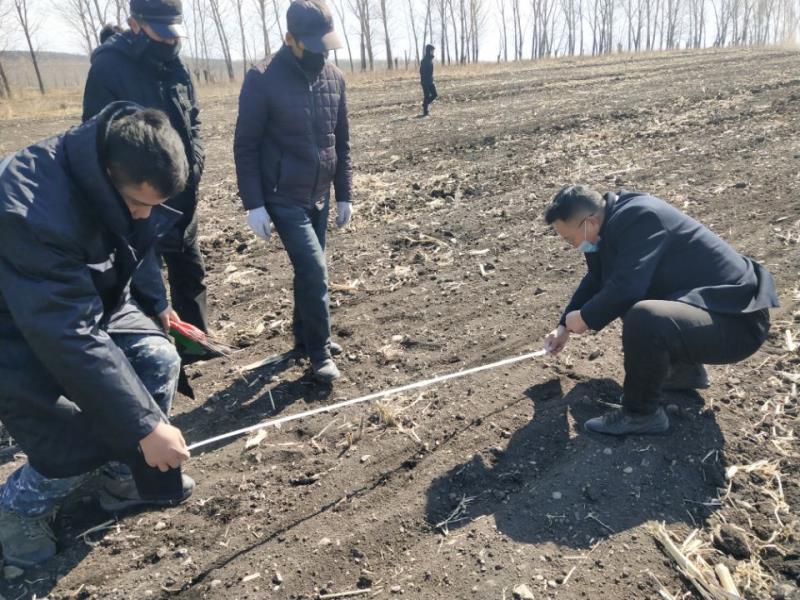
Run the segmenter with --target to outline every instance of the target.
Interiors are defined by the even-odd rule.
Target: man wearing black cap
[[[348,120],[344,77],[336,67],[326,62],[328,51],[342,46],[333,28],[331,12],[322,0],[295,0],[288,9],[286,43],[277,53],[249,71],[242,88],[235,136],[234,151],[240,195],[248,212],[248,224],[257,236],[269,240],[273,221],[294,268],[294,333],[296,354],[309,357],[314,378],[328,384],[340,376],[331,354],[339,354],[342,348],[331,342],[327,267],[324,254],[331,182],[335,188],[338,227],[344,227],[351,218],[352,180]]]
[[[186,36],[183,21],[181,0],[130,0],[130,30],[114,35],[94,51],[85,90],[83,105],[83,121],[89,120],[111,102],[122,100],[134,102],[144,107],[160,109],[168,115],[171,123],[181,136],[190,167],[190,178],[184,191],[166,204],[181,212],[182,216],[171,230],[161,238],[156,250],[167,265],[172,306],[167,302],[165,286],[156,269],[148,270],[153,276],[137,275],[133,286],[158,292],[163,299],[158,309],[164,322],[175,312],[184,320],[202,329],[207,330],[205,271],[197,240],[197,195],[204,162],[204,153],[200,137],[199,110],[194,87],[189,71],[180,58],[181,38]]]
[[[432,44],[425,45],[425,53],[423,58],[420,63],[420,78],[423,91],[423,116],[428,116],[429,112],[429,106],[438,96],[433,77],[434,69],[433,63],[435,48]]]

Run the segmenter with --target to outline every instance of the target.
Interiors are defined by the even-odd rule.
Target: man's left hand
[[[341,228],[348,224],[351,219],[352,215],[352,206],[351,202],[337,202],[337,214],[336,223],[337,227]]]
[[[178,315],[174,309],[170,306],[159,314],[158,318],[163,330],[168,333],[170,329],[170,320],[180,320]]]
[[[580,334],[588,331],[589,327],[584,321],[579,310],[575,310],[566,315],[566,327],[571,333]]]

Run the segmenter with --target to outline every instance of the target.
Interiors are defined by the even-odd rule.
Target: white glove
[[[248,211],[247,218],[248,224],[252,231],[260,238],[266,241],[269,240],[272,230],[272,226],[270,218],[266,208],[261,207]]]
[[[341,228],[348,224],[351,219],[352,215],[352,202],[337,202],[337,214],[336,223],[337,227]]]

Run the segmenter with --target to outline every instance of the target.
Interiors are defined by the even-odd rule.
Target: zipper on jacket
[[[321,160],[319,154],[319,145],[317,139],[317,134],[315,129],[316,121],[316,110],[313,91],[313,83],[309,81],[308,89],[311,108],[311,131],[314,144],[316,159],[316,171],[313,185],[309,200],[313,200],[315,195],[318,183],[321,164]]]

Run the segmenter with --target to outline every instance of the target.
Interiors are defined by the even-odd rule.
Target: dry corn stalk
[[[698,537],[699,530],[694,529],[679,548],[673,540],[672,536],[663,523],[652,528],[652,534],[676,564],[680,572],[693,586],[705,600],[741,600],[741,596],[727,591],[720,584],[714,570],[700,553],[708,546]],[[727,573],[730,583],[734,584],[729,572]]]

